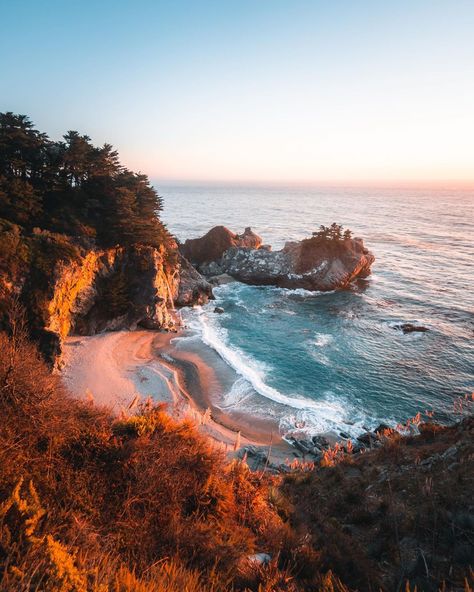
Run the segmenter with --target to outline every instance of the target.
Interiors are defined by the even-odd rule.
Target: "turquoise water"
[[[179,239],[199,236],[218,223],[240,232],[249,225],[276,249],[286,241],[304,238],[320,225],[336,221],[353,230],[356,236],[362,236],[376,257],[372,275],[347,290],[324,294],[233,284],[216,289],[217,302],[184,313],[188,324],[205,343],[215,349],[240,376],[230,391],[223,394],[222,407],[278,419],[282,433],[292,432],[296,426],[311,435],[332,428],[354,433],[383,421],[396,423],[424,410],[433,410],[440,421],[452,418],[455,399],[473,391],[474,346],[473,331],[474,192],[457,190],[317,189],[300,188],[159,186],[165,201],[164,220]],[[405,334],[393,327],[402,321],[426,325],[430,332]],[[215,305],[224,307],[225,314],[213,313]]]

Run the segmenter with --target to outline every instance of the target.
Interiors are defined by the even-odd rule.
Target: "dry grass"
[[[13,327],[13,337],[0,336],[0,592],[225,592],[244,590],[259,592],[338,592],[403,589],[407,579],[411,588],[437,592],[439,585],[446,592],[472,586],[468,562],[472,559],[473,419],[466,418],[461,425],[446,429],[429,422],[418,426],[422,436],[402,438],[396,433],[381,434],[382,447],[356,456],[338,447],[325,454],[321,468],[309,463],[295,468],[282,485],[277,478],[250,472],[244,462],[229,462],[188,422],[176,422],[167,415],[163,406],[140,406],[135,415],[117,420],[106,410],[69,398],[27,339],[21,321]],[[270,554],[271,560],[266,566],[246,559],[258,551]]]
[[[330,450],[322,462],[323,468],[306,475],[289,475],[282,489],[288,500],[293,528],[307,530],[311,540],[311,547],[321,551],[313,569],[323,572],[329,569],[343,577],[345,583],[355,590],[402,590],[407,580],[412,590],[416,587],[419,591],[460,590],[473,585],[472,568],[474,553],[474,517],[472,501],[474,486],[474,418],[467,416],[459,424],[450,427],[418,422],[419,436],[402,437],[398,432],[388,431],[380,435],[381,446],[362,455],[342,454],[340,447]]]
[[[260,550],[276,554],[288,532],[277,512],[268,501],[268,486],[241,463],[228,463],[189,422],[176,422],[167,415],[162,407],[140,410],[136,416],[117,421],[105,410],[70,399],[20,330],[13,340],[0,334],[0,410],[2,421],[0,436],[0,501],[4,502],[1,518],[0,556],[3,566],[0,590],[93,590],[195,590],[199,579],[199,590],[227,589],[237,564],[243,557]],[[156,583],[156,573],[166,583]]]

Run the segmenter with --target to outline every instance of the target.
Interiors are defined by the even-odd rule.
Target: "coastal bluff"
[[[45,304],[41,324],[44,328],[43,343],[49,341],[54,350],[60,348],[60,343],[68,334],[93,335],[104,331],[133,330],[139,327],[147,329],[175,331],[181,323],[174,313],[175,307],[206,303],[212,295],[212,287],[204,279],[185,259],[170,251],[173,245],[167,249],[143,245],[133,245],[128,247],[117,247],[103,251],[91,250],[75,261],[61,262],[52,269],[51,282],[45,294]]]
[[[332,238],[319,233],[301,241],[287,242],[281,250],[272,251],[270,246],[264,245],[262,239],[248,227],[241,236],[222,226],[216,226],[201,238],[187,240],[181,248],[183,254],[207,279],[225,274],[239,281],[254,285],[274,285],[280,287],[295,289],[299,288],[314,291],[329,291],[346,287],[356,279],[368,277],[376,257],[364,246],[363,239],[350,237],[350,233]]]
[[[23,239],[30,250],[43,255],[43,270],[38,269],[38,264],[19,267],[14,275],[10,272],[16,268],[0,270],[0,306],[7,310],[16,299],[21,303],[26,301],[32,336],[36,339],[45,358],[54,365],[60,361],[64,339],[70,335],[94,335],[105,331],[134,330],[139,328],[176,332],[181,323],[175,309],[180,307],[206,303],[212,296],[212,286],[178,252],[176,242],[171,239],[168,244],[157,247],[140,244],[117,246],[107,249],[91,248],[87,249],[76,247],[72,254],[64,248],[55,258],[48,258],[43,254],[50,238],[46,233],[36,234],[34,243],[27,237]]]

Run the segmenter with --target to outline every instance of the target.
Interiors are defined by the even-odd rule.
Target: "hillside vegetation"
[[[132,172],[120,164],[117,152],[108,144],[101,147],[93,146],[88,136],[70,130],[61,141],[53,141],[36,129],[27,117],[8,112],[0,115],[0,327],[7,327],[6,312],[12,297],[18,297],[26,308],[31,334],[40,337],[52,289],[52,283],[57,267],[77,262],[92,249],[104,249],[119,246],[143,245],[160,249],[166,267],[172,272],[178,260],[176,243],[158,217],[162,204],[156,191],[150,185],[146,176]],[[120,312],[127,302],[118,272],[116,285],[109,288],[113,291],[111,305]]]
[[[240,590],[295,592],[303,591],[396,590],[418,586],[418,590],[471,590],[474,525],[473,491],[474,421],[468,417],[451,429],[422,423],[420,437],[385,436],[382,447],[362,455],[327,454],[321,467],[296,465],[287,477],[269,476],[263,471],[251,472],[243,461],[228,462],[192,424],[173,421],[162,407],[141,407],[137,415],[117,419],[108,411],[70,397],[27,339],[21,316],[12,323],[12,335],[0,334],[0,590],[4,591],[99,592],[223,591]],[[251,557],[262,552],[272,557],[267,565],[261,565]]]
[[[16,323],[13,337],[0,334],[0,411],[2,419],[0,434],[0,590],[101,591],[228,590],[227,582],[238,581],[237,569],[241,559],[262,548],[272,554],[285,547],[288,529],[268,500],[268,484],[252,474],[243,463],[228,463],[191,424],[174,422],[161,407],[143,408],[135,417],[116,419],[106,410],[70,398],[40,357],[34,345],[27,341],[21,323]]]

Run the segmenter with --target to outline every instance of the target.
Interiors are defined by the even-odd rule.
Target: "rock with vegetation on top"
[[[316,233],[310,238],[295,242],[287,242],[282,250],[274,251],[261,247],[261,240],[255,246],[250,239],[244,246],[234,244],[232,237],[239,236],[224,227],[217,227],[208,232],[203,238],[185,242],[185,251],[204,276],[216,276],[227,274],[242,282],[257,285],[274,285],[287,288],[301,288],[313,291],[327,291],[347,287],[354,279],[367,277],[370,273],[370,268],[375,259],[374,255],[364,247],[362,238],[352,238],[349,230],[342,234],[342,227],[334,225],[329,229]]]
[[[92,146],[89,137],[74,131],[67,132],[62,141],[54,142],[36,129],[26,116],[0,112],[0,190],[0,329],[10,327],[10,308],[17,301],[27,311],[29,335],[38,342],[46,359],[53,363],[60,356],[62,339],[71,333],[92,334],[103,331],[142,327],[159,330],[174,330],[179,323],[173,307],[206,302],[212,295],[212,286],[184,259],[180,259],[177,242],[158,217],[163,203],[145,175],[134,173],[121,165],[117,154],[109,144],[99,147]],[[252,233],[248,232],[234,244],[255,244]]]

